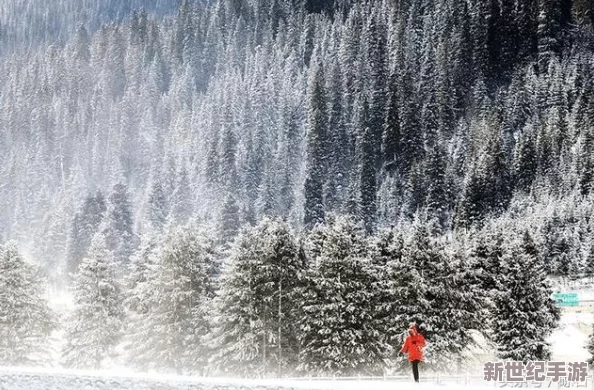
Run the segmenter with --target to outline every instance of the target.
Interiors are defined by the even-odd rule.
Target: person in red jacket
[[[412,364],[413,375],[415,382],[419,382],[419,376],[418,365],[423,359],[423,349],[425,346],[425,339],[421,333],[420,335],[417,325],[413,324],[408,330],[408,334],[402,347],[400,350],[400,354],[408,354],[408,359]]]

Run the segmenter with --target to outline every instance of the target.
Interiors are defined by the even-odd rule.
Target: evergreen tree
[[[82,262],[75,277],[73,293],[74,297],[74,308],[69,319],[69,324],[66,330],[66,344],[63,351],[63,361],[66,366],[75,368],[98,369],[105,367],[107,360],[116,356],[116,347],[121,339],[124,315],[122,304],[122,296],[121,287],[117,281],[113,255],[107,248],[105,235],[98,233],[93,239],[88,255]]]
[[[472,19],[468,3],[461,1],[456,1],[456,14],[457,24],[458,28],[454,29],[452,40],[452,67],[451,71],[452,75],[452,82],[455,98],[455,106],[456,112],[461,112],[468,106],[468,98],[472,87],[473,75],[467,71],[473,66],[472,49],[473,51],[473,37],[471,29]]]
[[[377,154],[374,150],[374,132],[371,127],[368,99],[364,99],[362,105],[359,120],[358,131],[359,131],[357,143],[357,164],[359,168],[358,177],[360,194],[359,197],[359,203],[360,217],[364,224],[367,233],[371,233],[374,229],[375,220],[377,207],[376,202],[377,184],[376,180],[375,157]]]
[[[502,233],[498,231],[493,232],[488,227],[478,232],[471,232],[476,235],[470,246],[470,254],[471,264],[476,270],[478,274],[482,289],[490,294],[500,290],[500,275],[504,272],[502,266],[503,246],[502,248],[504,238]]]
[[[585,276],[590,277],[594,277],[594,245],[591,244],[588,251],[587,250],[586,257],[584,263],[584,268]]]
[[[337,60],[331,69],[331,73],[328,81],[328,139],[332,142],[328,142],[327,158],[328,162],[328,178],[325,185],[325,190],[324,203],[328,212],[341,209],[345,200],[346,188],[348,184],[349,158],[350,156],[348,152],[350,147],[345,120],[347,115],[344,105],[344,95],[342,67]]]
[[[546,71],[548,67],[549,62],[552,57],[559,53],[561,46],[561,36],[562,32],[561,27],[562,10],[558,1],[552,0],[543,0],[539,2],[538,15],[538,26],[537,35],[538,43],[539,65],[541,71]]]
[[[322,228],[324,232],[318,256],[310,260],[310,266],[307,289],[303,297],[303,305],[304,315],[301,320],[300,337],[301,347],[299,358],[299,370],[307,372],[334,375],[375,374],[383,372],[385,359],[389,350],[380,333],[382,329],[382,321],[374,314],[375,301],[378,295],[376,277],[364,238],[352,222],[341,217],[336,219],[331,225]]]
[[[224,244],[231,242],[236,237],[240,230],[239,207],[234,196],[230,192],[225,199],[221,211],[221,215],[219,221],[219,241]]]
[[[424,154],[423,145],[424,136],[421,130],[421,126],[419,116],[419,107],[415,99],[411,99],[412,94],[414,93],[412,71],[410,70],[405,70],[400,93],[401,94],[403,103],[400,114],[401,153],[402,171],[407,172],[415,163],[420,161]]]
[[[513,185],[510,172],[507,161],[501,146],[501,140],[499,136],[490,139],[485,153],[484,164],[481,168],[485,170],[481,174],[485,179],[485,183],[486,187],[483,195],[486,204],[487,212],[498,213],[506,210],[512,197]]]
[[[325,214],[323,200],[323,184],[325,180],[325,175],[327,171],[326,162],[327,140],[327,122],[326,113],[327,107],[324,77],[324,71],[322,65],[317,65],[312,75],[310,82],[310,95],[308,117],[308,146],[307,169],[304,191],[305,200],[304,213],[304,225],[311,226],[324,221]]]
[[[435,219],[438,223],[439,227],[444,228],[446,224],[447,213],[449,208],[448,191],[446,180],[446,168],[445,153],[439,144],[435,143],[429,151],[427,166],[427,174],[428,186],[426,202],[429,219]]]
[[[116,184],[112,192],[109,197],[109,202],[106,216],[103,222],[103,234],[105,238],[108,250],[113,253],[114,259],[119,266],[125,266],[128,262],[131,255],[134,249],[136,238],[133,231],[132,211],[127,187],[122,184]]]
[[[391,74],[388,93],[388,99],[386,111],[386,116],[383,128],[382,141],[382,158],[384,161],[386,171],[391,172],[399,165],[398,160],[400,152],[400,112],[400,106],[399,95],[397,89],[397,78],[396,74]]]
[[[149,194],[147,215],[150,228],[155,232],[161,232],[166,222],[168,212],[168,208],[166,196],[163,187],[158,179],[155,179],[151,186]]]
[[[594,157],[592,154],[592,149],[594,146],[594,141],[591,129],[585,128],[579,158],[580,171],[579,186],[582,195],[588,195],[592,189],[592,185],[594,181]]]
[[[382,329],[381,333],[384,342],[393,347],[397,346],[400,341],[402,330],[394,327],[394,286],[394,280],[391,271],[397,264],[401,264],[404,245],[404,237],[402,232],[393,228],[378,231],[370,240],[371,247],[370,247],[373,264],[372,268],[376,274],[376,285],[371,287],[377,289],[375,316],[380,322]]]
[[[547,259],[550,263],[550,266],[553,273],[558,276],[569,277],[573,270],[575,261],[577,261],[576,255],[574,249],[576,245],[567,229],[561,228],[558,230],[554,230],[551,235],[546,238],[546,249]]]
[[[149,308],[154,302],[153,296],[154,290],[151,283],[153,279],[158,272],[159,258],[161,251],[161,243],[159,238],[154,232],[150,232],[142,236],[141,243],[138,249],[131,258],[129,270],[130,271],[125,280],[126,294],[124,305],[131,315],[142,315],[148,312]]]
[[[50,335],[56,326],[55,318],[44,298],[43,283],[37,275],[37,271],[25,261],[18,251],[16,243],[8,242],[5,246],[0,245],[0,319],[0,364],[5,366],[18,365],[29,365],[38,363],[48,358]]]
[[[174,192],[171,197],[171,210],[169,218],[177,223],[182,225],[187,223],[193,214],[193,199],[192,190],[190,186],[187,169],[186,170],[185,166],[181,168]]]
[[[442,369],[450,365],[453,359],[474,343],[470,330],[484,331],[484,318],[485,297],[480,285],[473,281],[469,266],[462,255],[448,248],[443,238],[431,235],[426,226],[418,225],[404,243],[401,259],[394,259],[388,263],[388,276],[391,286],[391,293],[393,298],[391,330],[393,337],[397,336],[399,330],[406,329],[409,323],[414,322],[418,324],[428,340],[426,361],[437,369]]]
[[[485,213],[485,208],[483,194],[485,185],[484,180],[477,172],[476,168],[473,167],[467,177],[464,183],[459,203],[457,207],[456,222],[457,226],[467,228],[477,223],[481,222]]]
[[[371,152],[375,159],[375,166],[380,167],[382,163],[381,144],[386,109],[388,70],[388,62],[386,29],[379,14],[374,12],[369,19],[365,33],[365,45],[367,49],[367,74],[368,80],[366,84],[369,88],[368,111],[367,125],[372,133],[370,136],[371,146]]]
[[[552,291],[547,281],[543,265],[536,252],[534,243],[530,235],[526,231],[521,240],[509,239],[504,248],[502,260],[501,289],[495,296],[495,314],[493,324],[493,339],[497,346],[498,358],[519,361],[537,361],[548,360],[550,356],[549,346],[547,339],[558,324],[560,317],[559,309],[555,305],[551,297]]]
[[[217,316],[215,322],[215,329],[211,347],[215,350],[209,366],[217,373],[239,375],[252,377],[275,373],[282,376],[294,370],[298,347],[297,338],[297,322],[302,317],[299,302],[305,262],[293,234],[285,223],[265,218],[258,226],[242,232],[233,246],[228,267],[225,271],[221,283],[221,289],[216,299]]]
[[[105,199],[99,190],[94,196],[87,197],[79,212],[75,214],[68,238],[67,261],[67,273],[74,274],[77,270],[81,260],[85,257],[90,246],[92,238],[98,230],[106,211]]]
[[[334,9],[334,0],[304,0],[305,8],[308,12],[313,13],[319,13],[325,11],[331,13]]]
[[[516,152],[514,170],[514,179],[516,187],[517,188],[522,191],[529,192],[535,179],[538,167],[538,163],[535,146],[535,140],[532,131],[531,124],[525,127],[525,132],[521,135],[516,147]]]
[[[178,374],[187,373],[205,373],[208,351],[205,338],[210,330],[210,322],[208,312],[215,290],[214,270],[216,266],[216,255],[213,242],[205,233],[194,228],[175,226],[168,232],[162,246],[162,251],[155,252],[150,246],[138,255],[148,256],[147,270],[137,269],[136,273],[141,272],[133,292],[148,302],[137,302],[143,306],[135,305],[136,315],[133,319],[129,342],[129,357],[135,365],[173,371]],[[152,256],[158,257],[151,261]],[[137,301],[130,300],[132,304]]]

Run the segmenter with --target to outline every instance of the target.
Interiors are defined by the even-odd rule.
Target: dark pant
[[[420,362],[419,360],[416,360],[412,361],[412,368],[414,379],[415,382],[419,382],[419,373],[418,366]]]

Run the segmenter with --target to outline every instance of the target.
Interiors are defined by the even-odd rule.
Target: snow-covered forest
[[[542,360],[549,356],[548,338],[561,315],[551,299],[550,277],[570,279],[594,275],[594,4],[589,0],[350,0],[86,1],[62,0],[46,4],[22,0],[0,4],[0,365],[44,362],[57,333],[61,338],[61,366],[98,369],[120,362],[140,370],[254,376],[381,373],[400,366],[396,354],[409,323],[419,321],[429,341],[426,361],[436,369],[462,361],[479,334],[492,343],[501,359]],[[53,313],[46,302],[45,291],[67,290],[73,295],[73,308],[67,313]]]

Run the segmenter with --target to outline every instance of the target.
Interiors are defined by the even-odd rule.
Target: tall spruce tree
[[[65,366],[75,368],[96,369],[105,368],[108,361],[116,356],[116,347],[121,339],[124,316],[121,286],[117,280],[114,255],[107,248],[106,239],[103,234],[99,233],[94,236],[88,255],[82,262],[75,277],[73,290],[74,300],[74,308],[70,315],[66,332],[66,343],[63,350],[63,362]]]
[[[79,263],[86,255],[91,243],[92,238],[99,229],[100,224],[105,214],[106,210],[105,200],[101,192],[97,191],[95,195],[87,196],[79,212],[76,213],[73,220],[68,238],[67,261],[66,271],[70,274],[76,273]]]
[[[218,231],[219,229],[219,239],[220,243],[226,245],[233,241],[239,232],[240,230],[240,210],[236,200],[232,193],[228,193],[224,200],[220,214]]]
[[[180,170],[174,192],[171,194],[170,209],[170,220],[182,225],[187,223],[193,214],[193,197],[187,170],[184,165]]]
[[[538,167],[537,155],[536,154],[534,131],[532,124],[530,122],[525,128],[516,145],[516,150],[514,168],[514,181],[517,189],[525,192],[529,192],[535,179]]]
[[[50,342],[50,336],[56,325],[56,320],[44,297],[43,282],[37,275],[35,268],[27,263],[20,254],[14,241],[0,246],[0,319],[0,364],[5,366],[30,365],[42,363],[49,358]]]
[[[162,250],[151,255],[151,249],[143,256],[157,256],[155,264],[147,263],[148,268],[144,273],[145,280],[139,279],[134,292],[147,300],[144,305],[136,308],[137,315],[132,319],[135,325],[131,330],[128,346],[130,353],[138,353],[140,366],[183,374],[205,374],[208,352],[206,337],[210,331],[210,321],[208,314],[215,291],[214,269],[216,268],[216,254],[213,240],[202,231],[192,227],[173,226],[167,233],[162,245]],[[136,355],[129,355],[129,359],[136,360]]]
[[[398,165],[398,161],[400,152],[401,133],[400,128],[400,96],[398,92],[398,78],[395,72],[390,77],[388,87],[385,120],[383,125],[382,144],[382,158],[384,162],[384,170],[391,173]]]
[[[308,131],[308,146],[307,171],[304,189],[305,204],[304,207],[304,225],[311,226],[324,221],[325,214],[325,210],[323,202],[323,185],[325,181],[326,168],[327,138],[327,117],[326,119],[327,106],[324,76],[324,69],[321,64],[317,64],[312,74],[309,84]]]
[[[383,23],[383,19],[379,13],[379,7],[376,7],[376,11],[370,16],[364,35],[364,40],[367,51],[367,57],[366,62],[368,79],[365,84],[369,87],[368,112],[367,125],[372,133],[370,140],[372,143],[372,154],[375,159],[375,166],[380,167],[382,163],[381,144],[386,109],[388,70],[387,35],[386,27]]]
[[[436,221],[439,228],[445,228],[447,220],[449,208],[448,189],[446,179],[446,160],[445,153],[440,145],[436,143],[431,146],[428,153],[427,172],[427,178],[428,182],[426,202],[428,219]]]
[[[499,358],[525,362],[546,360],[550,359],[550,346],[547,339],[558,324],[561,315],[552,298],[552,290],[548,283],[542,261],[539,256],[532,238],[526,231],[520,239],[509,238],[504,244],[502,260],[501,287],[494,297],[495,308],[493,324],[493,340],[497,346],[497,354]]]
[[[161,243],[159,238],[150,232],[143,235],[139,248],[131,258],[129,272],[125,279],[126,295],[123,303],[127,317],[124,332],[123,346],[125,358],[129,365],[143,371],[147,371],[156,366],[152,352],[152,345],[146,342],[152,329],[152,324],[148,319],[149,310],[158,304],[154,280],[155,281],[159,272],[159,263],[161,251]]]
[[[113,188],[112,192],[109,197],[109,201],[106,216],[103,222],[103,234],[105,238],[108,250],[112,252],[116,263],[121,267],[125,267],[136,245],[136,237],[133,230],[132,210],[127,186],[123,184],[116,184]]]
[[[371,233],[374,229],[377,208],[376,201],[377,191],[376,166],[375,156],[377,155],[375,148],[375,132],[372,128],[368,101],[364,97],[360,110],[359,117],[357,147],[357,164],[359,168],[358,174],[359,202],[359,216],[363,222],[366,232]]]
[[[436,369],[444,369],[468,347],[474,343],[472,331],[484,331],[483,327],[485,298],[480,285],[473,282],[469,265],[461,254],[453,250],[445,241],[443,237],[431,235],[426,226],[418,224],[404,243],[401,258],[395,258],[388,263],[388,279],[391,285],[392,311],[391,334],[395,336],[412,322],[418,323],[428,340],[426,361]]]
[[[148,225],[153,232],[161,232],[166,222],[168,211],[168,205],[167,198],[162,185],[158,178],[154,178],[150,190],[148,197],[147,214]]]
[[[210,361],[210,367],[216,373],[230,375],[239,375],[251,377],[274,374],[283,376],[294,371],[298,348],[297,338],[298,334],[297,323],[302,316],[299,302],[301,295],[301,285],[305,268],[305,261],[293,234],[285,223],[266,218],[256,227],[243,231],[233,246],[228,267],[224,272],[216,302],[215,328],[211,344],[213,355]]]
[[[375,315],[375,303],[379,293],[376,281],[377,275],[373,270],[373,264],[369,256],[367,244],[362,233],[353,222],[343,217],[339,217],[328,226],[323,227],[323,241],[319,243],[319,254],[310,260],[310,267],[308,275],[308,286],[302,300],[304,315],[300,322],[300,339],[299,370],[304,372],[331,375],[377,374],[384,371],[384,361],[390,349],[382,334],[382,320]]]

